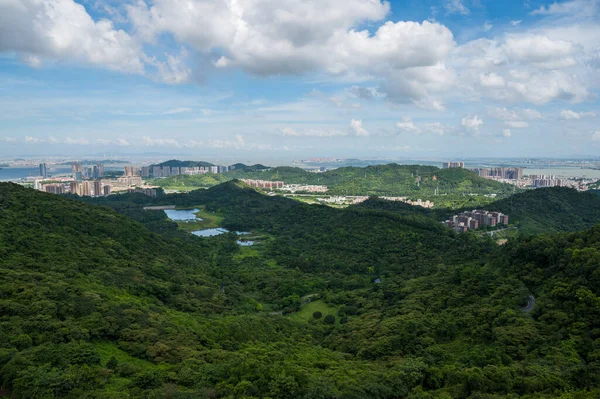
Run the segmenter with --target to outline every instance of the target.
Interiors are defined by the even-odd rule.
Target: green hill
[[[214,166],[214,164],[206,162],[200,161],[188,161],[172,160],[168,160],[170,161],[166,161],[159,164],[151,165],[152,166],[157,166],[182,167],[209,167]]]
[[[239,167],[214,179],[219,182],[229,179],[256,179],[272,181],[283,181],[287,184],[324,185],[329,188],[329,194],[335,195],[388,196],[402,196],[426,198],[434,198],[436,191],[440,195],[450,195],[451,197],[435,197],[440,201],[450,202],[455,200],[454,196],[459,196],[495,194],[505,196],[512,194],[514,190],[513,186],[482,178],[465,169],[441,169],[429,166],[388,164],[364,167],[345,167],[321,173],[312,173],[296,167],[284,167],[266,168],[261,165]],[[204,175],[198,176],[181,176],[158,180],[154,183],[163,187],[205,187],[210,186],[209,176]]]
[[[387,210],[311,206],[284,198],[267,196],[233,180],[210,189],[152,199],[129,194],[94,200],[102,207],[0,182],[0,385],[13,398],[287,398],[480,399],[595,399],[600,394],[598,268],[600,261],[600,228],[555,236],[538,236],[509,242],[504,248],[472,234],[454,234],[422,214],[399,215]],[[240,248],[233,233],[210,238],[174,234],[163,211],[143,211],[143,205],[201,206],[224,217],[225,228],[250,230],[263,239],[256,247]],[[530,313],[523,310],[531,294],[537,299]],[[329,314],[311,316],[313,308]]]
[[[562,231],[576,231],[586,229],[600,222],[600,196],[587,192],[579,192],[573,189],[556,187],[527,191],[496,202],[484,208],[493,211],[498,211],[510,215],[511,222],[519,225],[521,232],[528,234],[547,233]]]

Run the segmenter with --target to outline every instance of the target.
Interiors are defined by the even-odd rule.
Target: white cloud
[[[410,117],[405,117],[402,122],[400,122],[396,123],[396,127],[399,131],[419,135],[422,133],[421,129],[417,127],[413,121]]]
[[[365,137],[370,135],[369,131],[368,131],[363,127],[362,120],[356,120],[352,119],[351,122],[350,126],[351,130],[354,134],[355,135],[361,137]]]
[[[557,2],[546,6],[542,6],[530,13],[531,15],[546,16],[569,15],[580,16],[591,16],[598,15],[598,0],[573,0],[559,3]]]
[[[515,27],[519,25],[524,21],[520,20],[513,20],[509,23],[511,23],[511,25]]]
[[[561,40],[553,40],[544,35],[534,35],[526,34],[509,36],[503,46],[503,49],[510,59],[523,63],[531,63],[543,68],[556,69],[569,67],[575,65],[576,61],[573,57],[577,50],[572,42]]]
[[[506,84],[504,78],[494,73],[491,73],[487,74],[483,73],[481,74],[480,75],[480,83],[483,87],[500,88],[505,87]]]
[[[502,133],[502,136],[506,138],[508,138],[512,136],[511,130],[509,129],[504,129]]]
[[[519,109],[497,108],[488,108],[488,115],[494,118],[507,121],[532,120],[541,119],[542,115],[536,110],[530,109]]]
[[[485,32],[489,32],[494,26],[494,25],[487,21],[486,21],[483,26],[484,33]]]
[[[116,145],[121,146],[129,146],[131,145],[129,141],[127,139],[123,138],[119,138],[115,140]]]
[[[470,10],[463,4],[462,0],[447,0],[445,4],[446,11],[450,14],[457,14],[468,15],[470,14]]]
[[[63,144],[74,145],[85,145],[89,144],[89,141],[83,138],[76,138],[66,137],[63,142],[65,143]]]
[[[423,130],[424,132],[429,133],[436,134],[442,136],[454,130],[451,126],[442,124],[438,122],[434,122],[432,123],[428,123],[424,125]]]
[[[594,117],[597,115],[593,112],[584,112],[578,113],[574,111],[570,110],[562,110],[560,113],[560,118],[564,120],[579,120],[586,117]]]
[[[600,130],[599,130],[594,133],[593,132],[592,139],[595,141],[600,141]]]
[[[153,138],[146,136],[145,135],[142,139],[144,145],[149,146],[161,146],[180,147],[180,143],[176,140],[167,138],[168,139],[162,138]]]
[[[193,111],[192,108],[187,107],[183,107],[181,108],[177,108],[169,110],[163,113],[163,115],[173,115],[185,113],[189,113]]]
[[[45,140],[38,138],[30,136],[26,136],[24,139],[25,143],[30,144],[39,144],[45,142]]]
[[[96,139],[96,144],[103,145],[109,145],[111,144],[111,140],[107,139]]]
[[[184,146],[191,148],[202,148],[225,149],[234,149],[238,150],[243,149],[268,149],[269,146],[264,146],[252,144],[247,146],[244,139],[242,135],[236,135],[234,140],[218,140],[196,141],[192,140],[187,142]]]
[[[0,141],[8,143],[13,143],[17,142],[17,139],[12,137],[2,137],[1,136]]]
[[[330,130],[308,129],[298,131],[288,127],[280,129],[283,136],[294,137],[329,137],[344,136],[348,136],[348,133],[336,130]]]
[[[15,52],[21,55],[23,60],[33,66],[40,66],[44,60],[72,61],[79,63],[104,67],[113,70],[141,74],[144,70],[141,47],[126,31],[116,29],[111,21],[105,19],[94,21],[82,5],[70,0],[2,0],[0,4],[0,52]]]
[[[522,128],[526,128],[529,127],[529,123],[525,121],[506,121],[505,124],[509,127],[518,129]]]
[[[465,130],[474,135],[478,135],[480,131],[480,127],[484,124],[483,120],[481,119],[476,115],[474,116],[470,116],[463,118],[462,117],[461,124],[462,126]]]

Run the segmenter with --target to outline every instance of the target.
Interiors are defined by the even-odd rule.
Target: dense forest
[[[262,194],[233,180],[210,189],[152,198],[133,193],[96,199],[65,198],[3,183],[0,187],[0,392],[11,398],[347,398],[596,399],[600,393],[600,226],[579,232],[523,237],[498,247],[489,237],[454,233],[436,221],[438,210],[415,212],[374,199],[367,206],[335,209]],[[223,227],[262,236],[260,245],[241,248],[234,233],[204,239],[182,232],[160,211],[144,211],[143,206],[163,204],[200,208],[223,217]],[[592,214],[582,219],[588,224],[596,216]]]
[[[427,209],[398,202],[387,201],[379,198],[371,198],[367,201],[354,207],[388,211],[400,215],[406,216],[415,215],[427,217],[433,221],[441,221],[464,210],[482,209],[501,212],[510,216],[511,225],[515,226],[521,234],[527,235],[544,233],[573,232],[589,228],[600,222],[600,197],[594,192],[579,192],[571,188],[555,187],[525,191],[491,203],[482,205],[475,199],[463,205],[462,209],[449,209],[445,208]]]
[[[322,173],[312,173],[296,167],[286,167],[266,168],[261,165],[249,166],[238,164],[234,170],[218,175],[175,176],[163,179],[156,179],[152,183],[163,187],[204,188],[233,179],[257,179],[273,181],[283,181],[288,184],[326,185],[329,189],[329,194],[337,195],[388,196],[413,196],[432,199],[436,193],[440,195],[460,195],[479,194],[477,195],[496,194],[502,196],[510,195],[515,190],[513,186],[482,178],[467,170],[458,168],[452,169],[441,169],[432,166],[404,165],[393,164],[370,166],[365,168],[351,167],[344,167]]]

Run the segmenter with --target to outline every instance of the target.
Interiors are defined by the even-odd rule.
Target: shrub
[[[335,320],[336,320],[334,316],[332,315],[326,315],[324,319],[325,323],[332,325],[335,324]]]
[[[316,319],[320,319],[322,317],[322,313],[318,311],[317,311],[313,313],[313,318]]]

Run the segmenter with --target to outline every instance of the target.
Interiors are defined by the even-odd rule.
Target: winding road
[[[531,312],[534,309],[536,300],[534,296],[532,295],[531,294],[528,298],[527,306],[524,308],[522,310],[527,313]]]

